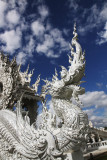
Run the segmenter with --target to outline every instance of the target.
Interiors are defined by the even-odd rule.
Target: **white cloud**
[[[47,25],[51,27],[48,27],[46,29],[46,34],[45,32],[43,39],[42,37],[42,41],[40,44],[39,42],[36,48],[37,53],[42,54],[40,53],[45,54],[45,56],[52,58],[58,58],[61,54],[63,51],[68,50],[68,44],[65,40],[62,35],[62,33],[59,29],[55,28],[52,28],[52,27],[53,26]],[[58,53],[54,53],[54,52],[56,48],[59,50]]]
[[[20,64],[24,65],[26,62],[27,55],[25,53],[21,52],[20,51],[16,57],[16,60],[18,64]]]
[[[36,52],[41,55],[43,54],[47,57],[50,58],[58,58],[61,54],[63,52],[66,50],[68,50],[68,44],[63,37],[63,32],[62,32],[57,28],[55,28],[45,19],[49,17],[49,12],[48,8],[44,5],[42,5],[38,7],[38,12],[40,16],[41,17],[38,17],[36,21],[34,21],[31,25],[31,30],[33,31],[33,35],[34,34],[37,41]],[[60,51],[56,52],[57,48]]]
[[[30,55],[28,56],[32,56],[32,51],[33,53],[36,45],[35,42],[36,44],[35,40],[34,40],[32,35],[28,37],[27,40],[27,45],[23,48],[24,52],[26,52]]]
[[[50,62],[51,64],[56,66],[57,64],[55,60],[56,59],[52,59]]]
[[[77,4],[75,0],[68,0],[68,5],[70,9],[73,8],[74,10],[74,11],[78,9],[79,5]]]
[[[107,29],[107,21],[104,28],[106,31]]]
[[[27,41],[26,46],[23,47],[17,55],[16,58],[18,64],[20,64],[25,65],[25,64],[29,58],[31,61],[32,62],[33,62],[33,58],[32,60],[33,54],[32,53],[34,52],[35,46],[35,40],[34,40],[32,35],[27,37],[26,38]]]
[[[17,2],[16,4],[16,0],[8,0],[7,4],[5,1],[1,0],[0,1],[0,27],[5,27],[8,28],[12,26],[9,24],[17,24],[19,21],[21,15],[22,15],[26,8],[27,2],[26,0],[17,1]],[[2,28],[4,29],[6,28]]]
[[[96,84],[100,89],[103,85],[103,83],[96,83]]]
[[[31,28],[34,34],[34,35],[38,36],[42,36],[44,34],[45,28],[42,23],[37,20],[38,21],[34,21],[31,25]]]
[[[20,30],[16,29],[18,30],[14,31],[16,30],[6,31],[0,35],[0,39],[2,42],[3,43],[7,46],[3,46],[2,49],[5,51],[10,52],[11,55],[16,49],[20,48],[21,44],[21,35],[22,37]]]
[[[0,26],[3,30],[4,31],[0,33],[0,41],[3,43],[2,50],[11,53],[9,54],[13,54],[15,50],[20,48],[21,44],[22,32],[22,23],[24,23],[24,19],[22,20],[19,18],[21,17],[23,12],[22,13],[22,9],[25,10],[27,4],[26,0],[21,0],[19,3],[19,0],[16,4],[16,0],[8,0],[8,4],[6,1],[0,0],[0,18],[1,16],[0,22]],[[17,24],[17,29],[16,27]]]
[[[65,29],[64,27],[63,32],[63,34],[67,36],[69,35],[70,30],[69,29]]]
[[[107,118],[106,114],[107,116],[107,111],[105,110],[106,113],[98,116],[99,115],[96,115],[97,110],[95,108],[93,109],[88,109],[83,112],[87,113],[89,119],[93,124],[93,126],[98,127],[103,127],[107,126]]]
[[[99,127],[103,127],[107,125],[107,94],[103,91],[94,91],[92,92],[87,92],[83,95],[80,96],[80,99],[86,108],[84,111],[85,112],[88,114],[89,120],[91,120],[94,126]],[[100,110],[100,107],[103,108],[104,112]],[[93,106],[93,108],[89,108],[91,107]]]
[[[98,33],[98,37],[99,36],[96,42],[97,42],[97,44],[101,45],[102,44],[106,42],[107,42],[107,21],[104,27],[104,30]]]
[[[18,1],[14,0],[8,0],[8,3],[4,2],[5,1],[0,0],[0,14],[1,18],[0,23],[0,27],[3,28],[3,32],[1,32],[0,38],[0,42],[3,43],[2,50],[8,52],[12,55],[12,54],[16,54],[15,52],[18,48],[19,53],[17,56],[17,62],[21,62],[23,58],[26,54],[26,57],[23,63],[24,65],[28,58],[33,58],[33,53],[36,49],[36,53],[42,55],[43,53],[46,57],[51,58],[58,58],[64,51],[69,49],[68,44],[65,40],[63,36],[63,32],[61,32],[58,28],[54,28],[49,22],[48,20],[49,14],[49,10],[47,6],[43,4],[41,6],[38,2],[37,11],[38,13],[33,15],[33,19],[32,20],[31,25],[29,25],[29,21],[25,21],[23,14],[25,11],[27,5],[27,1],[25,0]],[[32,33],[33,34],[29,35],[29,32],[31,28]],[[67,34],[66,30],[64,33]],[[27,32],[26,33],[26,34],[23,33]],[[23,35],[23,40],[22,38]]]
[[[104,20],[106,21],[107,19],[107,2],[105,3],[104,4],[100,13],[100,17]]]
[[[25,47],[23,47],[21,51],[17,54],[16,59],[18,64],[20,64],[25,65],[25,64],[29,58],[33,63],[32,56],[33,58],[33,54],[32,53],[34,52],[35,46],[35,40],[34,40],[32,35],[27,37],[27,41],[28,41]]]
[[[107,126],[107,118],[103,116],[97,116],[93,115],[90,117],[89,118],[92,122],[94,126],[99,127],[103,127]]]
[[[94,4],[91,8],[85,9],[81,17],[82,17],[82,19],[85,18],[86,18],[85,24],[84,25],[83,22],[81,26],[80,24],[79,31],[81,35],[84,35],[88,32],[93,30],[91,29],[102,27],[102,26],[107,20],[107,13],[106,15],[107,11],[107,2],[106,2],[104,3],[103,3],[102,7],[100,7],[96,4]],[[100,43],[97,43],[98,44],[105,42],[103,40],[100,42],[98,40],[96,41]],[[106,36],[106,34],[101,33],[102,36]],[[81,23],[80,21],[80,18],[78,21]]]
[[[43,5],[38,7],[38,11],[40,15],[43,20],[47,17],[49,16],[49,11],[47,7]]]
[[[83,111],[86,113],[87,113],[87,114],[89,118],[93,115],[94,115],[94,113],[95,109],[88,109]]]
[[[49,50],[46,56],[50,58],[57,58],[61,55],[57,54],[54,54],[54,51],[53,50]]]
[[[62,35],[62,33],[59,29],[55,28],[51,30],[50,29],[50,34],[51,34],[55,42],[60,44],[61,49],[65,49],[63,48],[67,49],[68,45],[68,44],[65,40]]]
[[[50,35],[46,34],[45,33],[44,38],[45,38],[42,44],[38,44],[37,48],[36,49],[37,52],[47,53],[49,49],[53,48],[54,46],[54,41],[52,37]]]
[[[80,99],[84,105],[84,107],[88,107],[92,106],[99,107],[107,107],[107,93],[106,95],[104,91],[94,91],[92,92],[87,92],[83,95],[80,96]]]
[[[84,17],[87,16],[87,18],[85,24],[81,26],[80,24],[79,31],[82,36],[83,35],[90,31],[94,28],[97,27],[98,24],[100,20],[100,15],[99,17],[100,11],[95,3],[91,8],[87,9],[85,9],[82,16]]]
[[[21,15],[25,10],[27,5],[27,0],[17,0],[19,1],[15,0],[9,0],[7,1],[8,3],[8,7],[9,9],[13,9],[13,8],[19,11]],[[2,1],[3,0],[1,0],[1,1]]]
[[[6,16],[7,21],[10,23],[14,24],[18,24],[19,22],[20,17],[19,13],[15,10],[12,10],[8,12]]]
[[[22,15],[26,8],[27,2],[26,0],[17,1],[16,3],[16,0],[8,0],[8,2],[1,0],[0,1],[0,18],[1,16],[0,22],[0,26],[3,30],[4,31],[0,33],[0,40],[3,44],[1,48],[2,48],[3,51],[9,52],[9,54],[15,54],[15,50],[18,49],[23,51],[23,47],[21,50],[22,35],[23,29],[23,27],[25,31],[28,28],[26,27],[25,29],[26,23],[25,25],[25,20]]]
[[[0,0],[0,27],[4,27],[5,25],[5,12],[7,8],[7,4],[3,1]]]
[[[49,33],[44,35],[44,37],[43,42],[38,44],[36,48],[37,53],[42,53],[46,55],[47,57],[54,58],[58,58],[63,51],[68,49],[67,46],[68,48],[68,43],[66,42],[62,36],[62,33],[57,29],[52,29],[48,31],[50,32]],[[54,53],[54,51],[57,46],[59,50],[59,51],[58,53]]]
[[[27,0],[19,0],[17,1],[18,7],[18,9],[20,13],[23,13],[25,11],[27,4]],[[15,1],[17,0],[13,0]],[[11,0],[10,1],[11,3]]]
[[[84,105],[85,108],[84,113],[85,111],[88,115],[90,121],[91,120],[94,126],[98,127],[102,127],[107,126],[107,94],[103,91],[95,91],[91,92],[87,92],[83,95],[80,96],[80,99]],[[101,107],[104,111],[101,111],[100,108]]]

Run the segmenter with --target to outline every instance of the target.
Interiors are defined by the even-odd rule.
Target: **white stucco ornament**
[[[0,98],[1,101],[0,108],[0,160],[7,160],[83,160],[82,149],[86,143],[88,132],[89,134],[89,124],[87,115],[84,113],[80,107],[81,103],[78,96],[85,93],[85,89],[80,86],[82,77],[84,76],[85,64],[85,54],[82,49],[78,41],[78,35],[76,31],[76,25],[75,23],[73,35],[74,36],[70,45],[71,51],[71,55],[69,55],[69,62],[70,64],[67,70],[64,66],[61,66],[62,70],[60,71],[61,77],[59,80],[57,71],[55,69],[55,75],[53,75],[52,81],[44,80],[45,84],[42,88],[41,96],[45,98],[43,99],[42,97],[43,111],[41,115],[42,121],[37,126],[34,124],[30,125],[30,119],[27,111],[24,115],[22,108],[22,97],[20,95],[18,99],[12,94],[18,92],[13,89],[14,80],[19,83],[16,83],[17,89],[23,88],[23,95],[25,95],[24,89],[26,90],[28,100],[33,92],[37,92],[40,79],[39,75],[34,85],[30,87],[31,76],[33,75],[33,71],[28,74],[28,69],[24,73],[20,71],[20,65],[18,68],[16,67],[17,72],[15,72],[18,78],[14,79],[11,74],[13,69],[13,67],[8,68],[9,72],[3,71],[3,74],[0,73],[0,77],[2,77],[1,83],[7,88],[7,94],[4,89],[2,95]],[[52,102],[55,113],[51,113],[49,109],[46,108],[45,99],[46,95],[51,95],[52,99]],[[10,100],[15,103],[17,102],[16,108],[16,112],[7,109],[10,103],[8,99],[9,98],[8,94],[10,93]],[[4,84],[8,81],[11,85],[10,84],[10,88]],[[10,79],[6,80],[6,74],[9,74]],[[4,98],[4,91],[7,96],[7,100],[2,98]],[[76,102],[74,104],[71,99]],[[2,84],[1,85],[1,93],[2,91]],[[2,81],[5,80],[5,82]]]

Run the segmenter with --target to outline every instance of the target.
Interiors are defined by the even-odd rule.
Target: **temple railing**
[[[88,143],[87,146],[87,151],[91,151],[96,150],[103,149],[107,148],[107,140],[104,141],[92,143]]]

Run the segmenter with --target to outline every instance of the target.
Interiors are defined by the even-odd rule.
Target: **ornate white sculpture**
[[[21,65],[18,66],[15,58],[10,62],[7,56],[4,56],[1,52],[0,54],[0,83],[2,86],[3,90],[0,94],[0,108],[7,108],[7,107],[11,108],[14,104],[14,102],[18,100],[23,92],[25,92],[25,93],[30,91],[32,96],[34,96],[36,91],[37,94],[38,87],[40,80],[37,83],[36,81],[37,85],[35,83],[35,87],[36,89],[34,90],[29,86],[31,81],[31,76],[32,78],[33,72],[35,70],[30,71],[30,73],[28,73],[29,69],[29,65],[25,72],[22,72],[20,71]]]
[[[85,64],[85,54],[82,50],[80,45],[78,42],[78,35],[76,31],[76,25],[74,25],[74,33],[73,31],[74,36],[72,40],[71,46],[71,54],[69,57],[69,61],[70,65],[68,70],[63,66],[61,67],[62,69],[60,73],[61,75],[61,79],[58,78],[58,74],[55,69],[55,75],[53,75],[52,81],[44,80],[46,84],[43,87],[41,95],[45,98],[47,94],[52,96],[52,101],[55,112],[55,114],[50,112],[46,107],[43,99],[42,105],[43,103],[42,122],[36,128],[35,125],[30,125],[30,120],[27,114],[23,117],[22,115],[21,100],[17,99],[17,110],[16,114],[11,111],[7,109],[0,109],[0,159],[3,160],[31,160],[35,159],[40,160],[63,160],[61,159],[68,160],[83,160],[82,152],[81,149],[86,142],[88,131],[89,133],[89,125],[87,115],[82,111],[80,107],[81,103],[79,100],[78,95],[82,94],[85,92],[84,88],[80,87],[82,77],[84,76]],[[28,69],[25,73],[20,72],[20,68],[21,67],[17,68],[18,74],[20,78],[20,82],[22,86],[26,85],[30,82],[33,72],[28,74]],[[33,90],[37,91],[37,88],[40,81],[40,75],[37,80],[29,92]],[[5,99],[5,104],[3,100],[0,107],[5,108],[6,102]],[[60,118],[60,122],[58,125],[57,119]],[[71,98],[73,98],[75,102],[75,105],[72,101]],[[13,72],[10,67],[9,71]],[[76,52],[73,47],[73,45],[76,49]],[[18,79],[15,80],[18,81]]]
[[[35,92],[37,93],[39,84],[40,82],[40,75],[39,75],[36,81],[32,86]]]
[[[25,83],[29,83],[30,85],[32,75],[33,75],[34,70],[30,71],[30,73],[28,73],[29,69],[29,64],[28,67],[26,71],[25,72],[21,72],[19,68],[19,70],[20,78],[21,76],[22,85],[25,85]]]
[[[42,93],[43,91],[43,96],[49,93],[52,97],[53,106],[57,116],[62,120],[62,126],[60,132],[54,135],[57,137],[57,138],[59,149],[63,152],[73,153],[71,157],[74,159],[73,156],[75,157],[77,153],[80,159],[80,160],[83,159],[82,155],[80,152],[80,148],[82,148],[82,144],[84,144],[89,130],[89,127],[87,115],[81,110],[80,106],[81,102],[79,100],[78,95],[82,94],[85,92],[84,88],[80,87],[81,81],[80,81],[82,78],[84,74],[85,65],[85,61],[84,52],[82,54],[82,50],[80,45],[77,41],[78,36],[76,32],[76,25],[74,25],[74,33],[73,31],[74,36],[72,40],[71,49],[71,56],[69,56],[69,60],[70,64],[68,71],[64,66],[60,67],[62,68],[61,75],[61,79],[58,79],[58,75],[56,70],[55,73],[51,82],[47,80],[45,81],[46,85],[43,88]],[[71,98],[75,99],[76,105],[72,103]],[[75,46],[76,50],[76,52],[74,52],[73,46]],[[74,152],[79,151],[76,153]],[[73,60],[72,58],[73,55]]]

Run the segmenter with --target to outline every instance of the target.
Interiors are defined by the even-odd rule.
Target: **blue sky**
[[[35,69],[33,78],[31,79],[33,84],[39,74],[41,74],[41,79],[46,79],[47,77],[49,80],[54,72],[55,68],[60,72],[60,65],[67,67],[68,65],[68,58],[67,54],[71,54],[70,53],[69,43],[71,42],[74,22],[78,23],[77,24],[77,29],[79,36],[79,41],[82,47],[82,49],[86,51],[86,68],[84,80],[87,82],[83,84],[86,90],[86,94],[80,97],[81,101],[83,101],[84,105],[83,109],[86,111],[89,116],[89,119],[93,122],[95,126],[105,126],[107,122],[107,2],[103,0],[51,0],[0,0],[0,50],[4,51],[5,54],[9,54],[11,59],[15,55],[18,63],[22,63],[22,70],[26,70],[27,64],[30,64],[30,69]],[[43,84],[42,80],[39,90]]]

